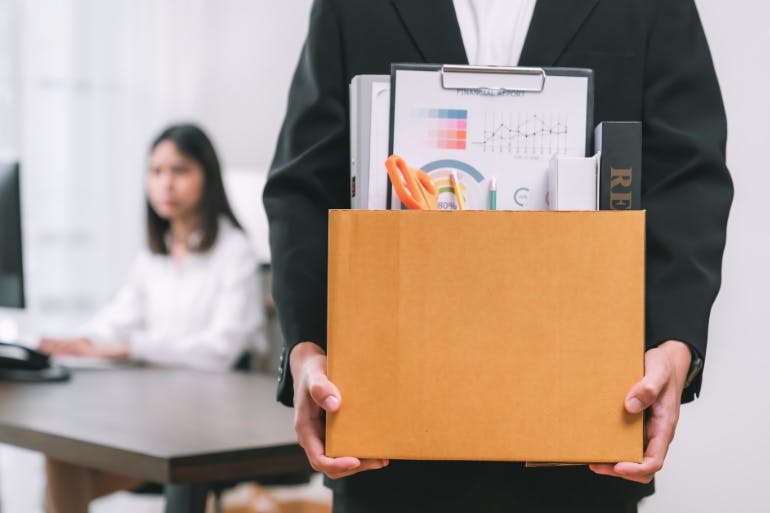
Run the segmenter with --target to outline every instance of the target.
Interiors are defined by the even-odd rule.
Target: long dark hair
[[[204,176],[203,191],[199,206],[202,236],[200,243],[192,250],[202,252],[209,250],[216,241],[218,233],[218,217],[225,216],[237,229],[242,229],[231,209],[225,191],[222,179],[220,163],[213,145],[204,131],[194,124],[176,124],[168,127],[154,140],[150,149],[151,153],[162,141],[172,141],[180,153],[195,160],[202,168]],[[149,249],[156,254],[169,254],[169,249],[166,243],[166,235],[170,227],[170,222],[156,214],[147,198],[147,232]]]

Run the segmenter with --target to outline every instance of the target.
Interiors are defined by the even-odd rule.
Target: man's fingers
[[[323,422],[321,414],[321,409],[313,402],[305,397],[295,403],[294,427],[299,443],[305,448],[304,440],[312,438],[323,439]]]
[[[615,470],[615,466],[611,464],[592,464],[588,466],[594,473],[602,475],[620,478],[641,483],[648,483],[652,481],[654,474],[642,475],[634,475],[632,476],[620,473]]]
[[[630,413],[637,414],[648,408],[654,403],[669,380],[671,371],[670,367],[663,357],[652,350],[648,352],[646,360],[646,369],[644,378],[634,385],[626,396],[625,403],[626,410]]]
[[[297,429],[300,444],[305,451],[312,468],[317,471],[321,472],[333,479],[336,479],[364,471],[382,468],[390,463],[388,460],[372,459],[360,459],[352,457],[343,457],[333,458],[329,457],[324,454],[324,446],[317,432],[316,427],[311,424],[304,424]]]
[[[647,423],[647,435],[649,436],[642,463],[626,462],[620,462],[616,464],[593,464],[588,467],[597,474],[617,477],[641,483],[649,483],[657,472],[662,470],[670,442],[673,438],[677,420],[675,411],[671,413],[670,408],[665,408],[658,403]],[[663,396],[661,400],[668,400],[668,396]]]
[[[650,439],[642,463],[624,462],[620,462],[616,464],[593,464],[588,466],[592,471],[598,474],[612,476],[642,483],[649,483],[657,472],[661,470],[666,456],[670,438],[667,438],[667,434],[661,434]]]
[[[360,465],[358,458],[330,458],[324,455],[324,445],[315,426],[311,423],[304,423],[299,425],[296,429],[299,443],[303,448],[312,467],[316,470],[324,473],[333,472],[338,473],[354,469]]]
[[[602,464],[590,464],[589,467],[590,470],[597,474],[610,476],[617,477],[622,477],[614,470],[615,464],[600,463]]]
[[[389,465],[389,460],[385,459],[361,459],[358,467],[341,473],[325,474],[332,479],[337,479],[349,476],[358,473],[371,470],[375,470],[383,468]]]
[[[331,382],[325,374],[318,372],[309,377],[308,387],[310,395],[315,403],[328,412],[334,412],[339,409],[341,401],[340,393],[336,386]]]
[[[590,470],[597,474],[613,477],[621,478],[627,480],[646,484],[651,482],[653,480],[655,473],[651,472],[646,473],[641,471],[642,470],[629,472],[625,471],[621,472],[617,471],[619,463],[615,465],[609,464],[591,464],[589,466]],[[624,462],[633,465],[639,465],[634,463]]]
[[[661,433],[660,435],[650,438],[641,464],[626,462],[621,462],[615,465],[614,470],[623,476],[634,476],[638,477],[654,474],[662,469],[665,459],[670,441],[669,433]]]
[[[320,418],[312,419],[304,417],[299,417],[295,422],[295,428],[300,446],[302,446],[312,467],[317,471],[327,474],[332,473],[340,473],[352,470],[356,468],[360,465],[360,461],[356,458],[349,457],[341,458],[330,458],[325,455],[324,443],[322,439],[323,429],[323,424]],[[308,402],[305,405],[312,407]]]

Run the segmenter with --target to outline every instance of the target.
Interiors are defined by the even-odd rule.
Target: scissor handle
[[[410,209],[436,210],[438,206],[438,192],[430,178],[425,172],[420,169],[410,168],[402,157],[394,154],[389,157],[385,163],[390,180],[399,198],[406,207]]]

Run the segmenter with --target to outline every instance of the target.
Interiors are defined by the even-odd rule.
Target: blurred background
[[[167,123],[192,120],[207,129],[219,152],[230,197],[248,229],[261,258],[268,261],[266,222],[259,195],[286,105],[287,89],[306,29],[310,1],[274,2],[229,0],[221,2],[198,0],[112,0],[106,1],[0,0],[0,148],[4,155],[18,155],[22,162],[26,269],[29,300],[27,315],[33,318],[36,331],[68,329],[108,299],[123,280],[144,233],[143,186],[150,142]]]
[[[262,260],[269,261],[266,221],[261,203],[261,191],[285,109],[288,87],[305,33],[311,1],[218,0],[0,0],[0,158],[19,158],[22,164],[25,266],[28,304],[26,311],[0,310],[0,319],[12,319],[24,335],[61,334],[74,328],[115,293],[143,239],[144,227],[143,186],[149,142],[168,122],[191,121],[201,124],[213,138],[222,160],[227,191]],[[766,52],[770,45],[770,32],[765,29],[770,7],[760,0],[746,0],[728,5],[718,0],[696,0],[711,46],[726,105],[730,130],[728,161],[736,188],[725,259],[723,288],[713,312],[702,398],[683,409],[678,435],[658,480],[658,493],[641,507],[644,513],[684,510],[761,512],[769,510],[764,487],[768,477],[770,405],[768,367],[770,345],[765,321],[770,313],[770,236],[767,200],[770,181],[764,150],[770,135],[770,72]],[[41,483],[34,463],[12,462],[5,455],[0,473],[3,513],[31,513],[31,509],[12,509],[14,503],[34,507]],[[99,511],[118,512],[118,506],[101,506]],[[125,511],[140,511],[135,504]]]

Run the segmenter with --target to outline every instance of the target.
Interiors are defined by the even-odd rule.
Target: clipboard
[[[458,204],[448,177],[454,172],[458,175],[466,209],[485,210],[489,208],[489,187],[494,177],[497,185],[497,208],[503,210],[548,210],[548,164],[554,156],[583,157],[589,154],[593,122],[594,86],[593,70],[574,68],[539,68],[395,63],[391,68],[391,87],[389,152],[401,155],[411,165],[428,173],[439,191],[439,210],[456,210]],[[387,202],[390,209],[404,208],[389,185]]]

